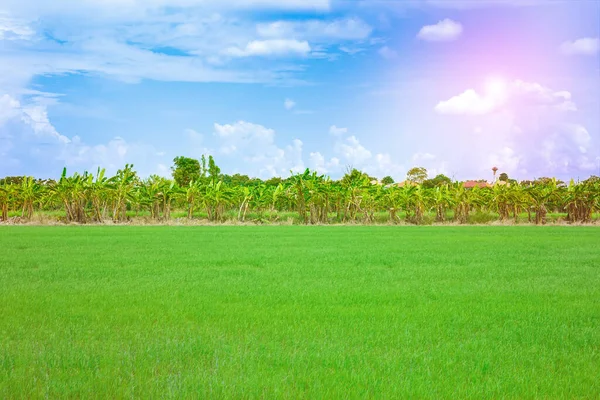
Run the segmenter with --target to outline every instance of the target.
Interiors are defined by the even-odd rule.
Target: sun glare
[[[506,94],[507,90],[507,83],[504,79],[498,78],[490,78],[486,83],[486,90],[487,94],[496,97],[502,97]]]

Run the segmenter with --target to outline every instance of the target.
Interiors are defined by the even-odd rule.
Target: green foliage
[[[425,168],[421,167],[412,167],[407,173],[407,180],[413,182],[421,184],[422,183],[427,179],[428,175],[427,171]]]
[[[498,181],[501,181],[508,182],[509,180],[508,174],[506,173],[501,173],[498,179],[500,180]]]
[[[468,223],[473,224],[487,224],[497,220],[498,216],[495,214],[490,212],[476,211],[478,212],[471,213],[468,218]]]
[[[352,169],[346,173],[342,178],[340,182],[341,182],[342,186],[350,187],[351,186],[361,186],[369,184],[373,180],[368,174],[356,169]]]
[[[141,398],[266,399],[290,398],[307,399],[473,399],[595,399],[600,391],[599,343],[600,288],[598,230],[585,227],[298,227],[65,227],[5,226],[0,229],[0,294],[0,398],[101,399]]]
[[[385,176],[381,181],[382,184],[387,185],[393,184],[395,182],[393,178],[390,176]]]
[[[28,177],[22,176],[18,176],[8,177],[7,175],[7,177],[0,179],[0,185],[10,184],[19,185],[23,182],[23,180],[27,178]]]
[[[209,179],[203,178],[202,162],[188,159],[175,159],[182,165],[193,165],[196,177],[183,186],[177,180],[154,176],[142,180],[130,164],[110,178],[101,168],[94,174],[88,173],[68,175],[65,168],[59,181],[43,180],[26,177],[4,179],[0,184],[0,220],[7,221],[10,216],[19,216],[18,220],[29,221],[36,215],[50,215],[52,220],[81,223],[112,221],[122,223],[140,216],[148,216],[153,221],[170,222],[172,212],[181,212],[189,219],[205,218],[215,222],[236,221],[249,221],[248,216],[253,215],[251,221],[263,223],[282,222],[284,218],[308,224],[353,223],[370,224],[381,223],[383,216],[387,216],[387,223],[394,224],[405,222],[416,224],[453,221],[461,223],[488,222],[494,219],[519,221],[521,213],[527,213],[527,221],[544,225],[549,214],[562,213],[564,220],[570,223],[592,223],[600,209],[600,180],[593,177],[585,181],[562,186],[556,179],[542,180],[520,184],[513,180],[507,185],[468,189],[460,182],[452,183],[448,177],[439,175],[420,184],[407,182],[403,186],[373,184],[373,178],[358,169],[351,169],[337,182],[308,169],[284,179],[273,178],[266,181],[239,174],[223,175],[212,157],[208,159]],[[473,213],[482,213],[486,218],[470,217]]]
[[[200,173],[202,178],[208,177],[207,176],[208,170],[206,157],[204,154],[201,156],[200,165]]]
[[[265,184],[269,186],[277,186],[283,183],[284,182],[282,178],[280,177],[274,177],[265,181]]]
[[[223,175],[222,179],[225,184],[236,186],[246,186],[250,184],[251,184],[251,179],[248,175],[234,174],[233,176],[225,175]]]
[[[209,156],[208,165],[208,174],[212,181],[217,180],[220,178],[220,174],[221,170],[220,169],[216,164],[212,155]]]
[[[429,189],[442,186],[445,185],[450,185],[452,182],[450,178],[442,174],[438,174],[435,178],[429,179],[424,180],[422,184],[424,188]]]
[[[201,166],[198,160],[186,157],[181,156],[177,157],[173,160],[174,164],[172,168],[172,175],[176,183],[180,186],[187,186],[193,181],[198,181],[202,174]]]

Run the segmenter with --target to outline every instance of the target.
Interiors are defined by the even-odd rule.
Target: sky
[[[225,174],[241,173],[259,177],[286,176],[310,168],[336,179],[354,167],[380,178],[389,175],[398,181],[414,166],[426,167],[430,176],[442,173],[455,179],[492,179],[492,166],[518,180],[552,175],[561,179],[584,179],[600,172],[600,1],[592,0],[59,0],[1,0],[0,5],[0,176],[31,175],[42,178],[57,178],[65,166],[69,173],[106,168],[109,174],[131,162],[141,176],[157,175],[168,176],[175,156],[197,157],[211,153]]]

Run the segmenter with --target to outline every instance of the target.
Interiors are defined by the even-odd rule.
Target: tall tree
[[[190,182],[199,180],[201,176],[201,166],[198,160],[186,157],[181,156],[177,157],[173,160],[174,164],[172,168],[172,176],[179,186],[184,187],[189,186]]]
[[[200,173],[202,178],[205,178],[207,175],[207,171],[208,171],[207,167],[207,163],[206,156],[203,154],[200,161],[201,162],[201,166]]]
[[[381,181],[381,183],[385,185],[389,185],[394,183],[394,179],[390,176],[385,176]]]
[[[213,180],[218,180],[220,175],[221,170],[220,169],[216,164],[212,155],[209,155],[208,166],[208,171],[209,177]]]
[[[446,185],[450,185],[452,182],[450,178],[442,174],[438,174],[435,178],[429,179],[427,179],[423,181],[423,187],[429,189]]]
[[[417,183],[421,184],[422,183],[427,179],[428,175],[427,171],[425,168],[421,167],[414,167],[408,171],[407,174],[407,180]]]

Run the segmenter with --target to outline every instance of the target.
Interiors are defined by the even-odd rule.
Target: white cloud
[[[292,39],[270,39],[272,40],[256,41],[250,41],[244,48],[234,47],[228,47],[223,53],[230,56],[237,57],[266,56],[281,56],[298,55],[302,56],[306,55],[311,51],[311,47],[307,41],[300,41]]]
[[[436,155],[428,152],[417,152],[411,157],[410,162],[410,167],[424,167],[427,171],[430,178],[437,176],[439,174],[448,174],[447,165],[447,161],[439,159]]]
[[[26,40],[31,39],[35,35],[35,31],[25,22],[20,20],[8,18],[7,16],[3,16],[0,12],[0,40]]]
[[[600,50],[600,38],[596,38],[586,37],[571,41],[564,42],[560,47],[561,52],[566,55],[587,55],[591,56],[597,54]]]
[[[580,124],[565,123],[568,114],[560,111],[575,109],[568,92],[556,92],[537,84],[522,82],[517,82],[513,87],[506,103],[494,109],[494,112],[478,118],[476,131],[467,128],[472,121],[463,119],[447,120],[448,137],[442,140],[445,145],[462,146],[464,151],[453,153],[445,153],[452,165],[452,174],[458,174],[462,179],[485,178],[491,179],[490,168],[495,165],[500,168],[500,172],[507,172],[511,178],[528,179],[543,176],[555,176],[563,179],[573,177],[584,177],[594,172],[593,161],[597,154],[597,143],[593,134]],[[571,118],[578,114],[569,114]]]
[[[347,133],[349,129],[345,128],[338,128],[338,127],[334,125],[330,127],[329,131],[331,135],[337,136],[341,136]]]
[[[417,163],[421,162],[430,161],[436,159],[436,156],[430,153],[424,152],[418,152],[413,155],[412,159],[413,163]]]
[[[339,154],[342,158],[353,166],[362,166],[366,164],[372,157],[372,153],[362,145],[358,139],[354,136],[350,136],[342,140],[337,141],[335,146],[334,151]]]
[[[3,0],[0,12],[0,38],[3,42],[3,50],[0,54],[0,88],[13,94],[26,87],[35,76],[47,76],[67,74],[87,74],[113,78],[134,83],[146,79],[164,81],[205,82],[280,83],[301,82],[302,69],[292,71],[282,62],[243,64],[236,59],[243,57],[258,56],[282,57],[295,55],[305,56],[312,52],[310,40],[293,37],[274,37],[260,40],[252,13],[244,13],[249,9],[317,10],[326,11],[330,6],[330,0],[230,0],[151,0],[147,1],[129,0],[63,0],[56,2],[41,2],[37,0]],[[337,42],[364,36],[364,23],[357,19],[342,19],[307,23],[306,34],[316,39],[321,35],[328,35],[326,41]],[[327,56],[325,47],[319,51]]]
[[[386,153],[374,153],[365,147],[355,135],[347,136],[348,132],[348,128],[340,128],[334,125],[330,127],[329,133],[335,138],[333,150],[335,155],[328,162],[320,152],[311,153],[310,158],[311,166],[322,173],[343,174],[346,167],[356,168],[377,177],[382,177],[388,175],[392,175],[399,176],[405,170],[403,166],[394,162],[391,156]]]
[[[329,21],[316,20],[300,21],[279,21],[257,25],[257,30],[258,34],[264,37],[271,38],[300,38],[319,42],[331,40],[357,40],[369,37],[373,28],[360,19],[356,18],[348,18]]]
[[[30,12],[35,11],[48,15],[60,15],[69,16],[83,12],[92,12],[96,18],[108,18],[150,15],[155,14],[167,8],[171,8],[215,10],[258,9],[301,10],[312,10],[327,11],[331,5],[330,0],[226,0],[150,0],[146,1],[130,0],[63,0],[51,3],[34,0],[3,0],[5,9],[14,12]]]
[[[316,170],[320,174],[329,174],[332,172],[339,172],[341,167],[340,160],[336,157],[331,158],[329,161],[326,161],[324,156],[319,152],[311,152],[309,156],[309,165],[311,169]]]
[[[0,129],[9,122],[17,120],[21,124],[26,126],[30,132],[34,136],[42,140],[48,139],[55,140],[59,143],[66,144],[70,142],[68,138],[58,133],[54,127],[49,121],[46,109],[44,106],[33,104],[22,105],[20,101],[5,93],[0,99]],[[6,136],[11,135],[7,131]]]
[[[389,60],[394,59],[398,57],[398,53],[394,50],[390,48],[387,46],[382,46],[378,51],[379,55],[384,58]]]
[[[462,9],[479,8],[497,6],[520,7],[525,7],[546,4],[548,0],[471,0],[418,0],[417,3],[442,8],[449,8]]]
[[[563,91],[554,91],[538,83],[533,83],[517,80],[512,82],[489,85],[485,94],[480,94],[471,88],[464,92],[445,101],[440,101],[434,109],[440,114],[461,115],[483,115],[509,108],[518,108],[534,106],[551,107],[556,110],[563,111],[576,111],[576,106],[571,100],[571,92]]]
[[[449,19],[445,19],[434,25],[429,25],[422,27],[417,36],[420,39],[428,41],[450,41],[455,40],[460,37],[463,31],[463,28],[461,24]]]
[[[194,157],[200,157],[204,155],[213,153],[213,151],[205,146],[205,140],[204,135],[192,129],[185,129],[184,132],[184,136],[188,143],[187,150],[190,155]]]
[[[53,52],[41,53],[28,49],[19,53],[13,52],[0,54],[0,86],[6,90],[22,91],[23,87],[33,76],[40,75],[78,74],[83,73],[102,76],[108,76],[128,82],[137,82],[143,79],[166,81],[211,82],[254,82],[276,80],[277,73],[268,70],[252,72],[229,69],[216,69],[206,66],[198,57],[169,56],[106,39],[91,39],[78,45],[65,45]]]
[[[365,8],[370,8],[383,11],[380,17],[383,21],[387,21],[387,15],[390,11],[397,12],[400,16],[405,17],[407,10],[416,9],[427,11],[438,8],[443,9],[449,9],[464,10],[497,7],[526,7],[540,5],[547,5],[549,0],[357,0],[356,3]],[[574,0],[564,0],[565,3]]]
[[[4,94],[0,99],[0,142],[3,146],[0,161],[0,169],[6,170],[7,174],[31,174],[37,176],[57,176],[63,167],[71,169],[92,171],[99,167],[106,168],[108,173],[114,173],[128,163],[134,163],[141,175],[145,176],[158,172],[158,162],[163,159],[154,147],[139,143],[129,143],[122,138],[116,137],[104,144],[93,145],[84,142],[79,136],[67,137],[59,133],[50,121],[46,107],[39,104],[23,104],[20,100]]]
[[[497,105],[493,100],[480,95],[470,88],[461,94],[453,97],[446,101],[439,102],[435,109],[439,114],[459,114],[476,115],[485,114],[493,111]]]
[[[45,107],[37,105],[33,106],[29,106],[22,109],[23,112],[21,118],[22,121],[30,126],[35,134],[37,136],[41,138],[48,138],[53,139],[62,144],[66,144],[70,143],[70,139],[58,133],[54,127],[50,122],[48,118],[47,112]]]
[[[262,178],[268,178],[274,176],[288,176],[290,171],[299,172],[305,169],[302,158],[303,142],[295,138],[291,144],[281,148],[275,143],[275,131],[264,126],[243,121],[232,124],[214,124],[215,134],[219,142],[221,156],[240,158],[245,161],[245,173],[254,174]]]
[[[495,166],[501,166],[501,172],[510,172],[512,173],[519,170],[522,161],[522,157],[516,154],[515,150],[507,146],[505,146],[499,150],[495,150],[490,154],[488,164]]]
[[[339,46],[339,50],[347,54],[352,55],[358,54],[364,52],[365,50],[365,48],[361,47],[353,47],[347,46],[341,45],[343,46]]]
[[[287,110],[291,110],[296,106],[296,102],[290,99],[285,99],[284,104],[284,108]]]
[[[593,157],[588,152],[592,144],[592,138],[588,131],[584,126],[577,124],[565,124],[555,129],[553,133],[545,138],[540,145],[541,149],[541,155],[547,169],[558,174],[569,175],[575,178],[580,173],[585,171],[589,173],[595,172],[595,165]]]
[[[14,117],[19,115],[20,111],[20,102],[14,98],[6,94],[0,97],[0,128],[6,122]]]

